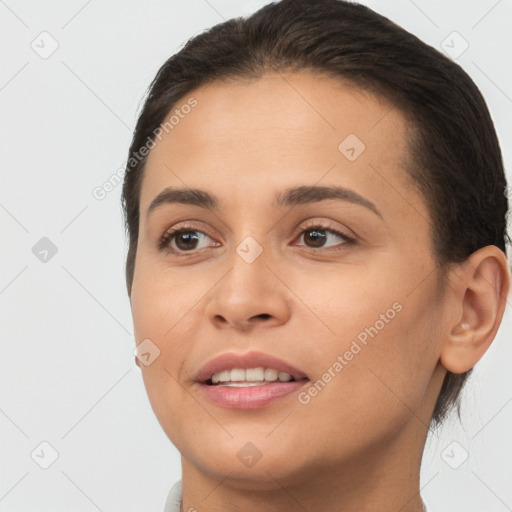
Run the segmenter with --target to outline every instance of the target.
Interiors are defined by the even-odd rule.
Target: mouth
[[[269,354],[261,352],[252,351],[244,353],[227,352],[207,362],[195,376],[195,381],[206,385],[225,385],[238,386],[242,384],[259,385],[278,381],[283,382],[298,381],[308,379],[307,374],[285,361]]]
[[[205,381],[205,385],[216,386],[239,387],[246,387],[263,385],[267,385],[276,382],[296,382],[297,380],[287,372],[283,372],[273,368],[256,367],[247,369],[237,368],[214,373],[211,378]]]
[[[225,353],[207,362],[197,374],[195,380],[199,383],[207,398],[217,405],[222,407],[244,409],[252,409],[262,407],[276,399],[288,395],[306,384],[310,379],[306,374],[289,363],[269,354],[253,351],[246,353]]]

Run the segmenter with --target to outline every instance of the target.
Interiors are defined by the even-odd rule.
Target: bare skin
[[[409,184],[407,172],[406,122],[401,114],[384,101],[327,77],[304,73],[267,74],[262,79],[210,84],[192,92],[198,105],[150,150],[141,191],[139,236],[131,303],[137,344],[148,337],[161,352],[150,366],[140,365],[151,406],[166,434],[182,454],[183,511],[273,511],[422,512],[419,482],[421,460],[432,412],[447,369],[459,374],[473,367],[489,347],[501,322],[511,279],[505,255],[492,245],[475,252],[466,263],[452,267],[446,287],[439,286],[428,229],[430,216],[422,196]],[[304,404],[295,392],[256,410],[231,409],[215,405],[205,397],[193,376],[206,361],[226,351],[245,352],[251,349],[273,354],[305,372],[314,383],[342,356],[346,362],[321,391]],[[380,215],[360,204],[336,198],[278,208],[273,205],[274,194],[296,186],[348,187],[374,204]],[[202,189],[217,198],[220,206],[214,210],[182,203],[164,204],[146,216],[151,201],[167,186]],[[160,251],[157,244],[167,231],[188,226],[198,238],[194,248],[175,237],[167,245],[177,253]],[[352,357],[344,357],[358,335],[387,314],[382,328]],[[263,250],[251,264],[242,258],[235,249],[250,235]],[[350,134],[355,134],[366,147],[352,162],[338,145]],[[245,466],[236,454],[250,441],[262,455],[252,467]],[[310,236],[315,225],[324,231],[321,245]],[[339,231],[356,239],[351,243],[329,230]]]

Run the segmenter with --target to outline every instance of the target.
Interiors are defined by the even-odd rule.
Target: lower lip
[[[256,409],[264,406],[279,398],[283,397],[292,393],[304,385],[309,380],[305,380],[286,382],[275,382],[256,386],[240,387],[232,387],[217,385],[200,384],[200,386],[209,400],[219,406],[227,408],[246,409]]]

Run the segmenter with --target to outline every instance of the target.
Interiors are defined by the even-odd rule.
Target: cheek
[[[150,365],[141,364],[140,368],[149,401],[154,412],[169,438],[174,443],[179,442],[183,423],[190,424],[190,417],[201,417],[201,412],[194,409],[192,404],[184,402],[183,389],[178,381],[183,361],[187,361],[192,344],[186,342],[194,339],[189,329],[190,323],[195,313],[194,305],[198,299],[193,287],[175,279],[167,279],[155,273],[145,275],[141,272],[133,286],[131,304],[135,338],[137,345],[148,338],[157,348],[158,355]]]
[[[419,406],[430,380],[438,358],[435,349],[435,306],[429,282],[422,286],[421,293],[411,294],[407,281],[393,274],[374,276],[354,271],[339,278],[322,281],[306,295],[306,287],[301,296],[312,311],[318,312],[318,333],[322,333],[313,343],[305,341],[304,357],[311,361],[316,385],[310,388],[310,396],[305,396],[304,401],[310,401],[306,408],[328,411],[335,421],[347,424],[346,418],[350,416],[355,435],[362,435],[379,420],[398,426]]]
[[[187,316],[192,312],[201,298],[207,291],[204,279],[202,280],[198,273],[186,271],[180,271],[171,272],[167,269],[151,268],[142,261],[136,270],[132,289],[131,306],[136,338],[138,343],[143,339],[152,337],[166,339],[171,337],[176,325],[182,319],[187,320]]]
[[[330,272],[312,274],[306,279],[303,274],[293,276],[288,282],[290,287],[301,300],[295,305],[296,318],[292,321],[301,327],[296,331],[304,334],[315,333],[315,339],[304,338],[302,344],[305,348],[305,355],[313,351],[318,361],[324,366],[331,361],[333,357],[343,353],[351,347],[353,341],[357,340],[362,347],[370,346],[370,341],[384,337],[386,331],[390,332],[390,327],[404,312],[399,298],[404,295],[396,279],[387,279],[381,271],[379,279],[373,277],[360,265],[335,269]]]
[[[144,271],[150,267],[145,267],[141,264],[135,274],[132,290],[131,303],[135,340],[137,345],[149,339],[158,355],[150,365],[141,364],[140,367],[148,397],[156,415],[161,421],[174,423],[173,415],[169,416],[169,412],[181,407],[174,402],[180,395],[178,380],[182,364],[189,356],[194,336],[191,330],[191,325],[198,320],[195,306],[204,292],[188,279],[182,279],[162,271]]]

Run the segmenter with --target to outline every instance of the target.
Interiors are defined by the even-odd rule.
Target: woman
[[[125,275],[132,309],[139,365],[151,405],[166,434],[182,455],[182,477],[170,491],[165,512],[234,510],[387,511],[416,512],[426,510],[419,489],[421,459],[429,427],[439,425],[456,404],[467,377],[492,343],[502,319],[511,280],[506,255],[506,183],[496,132],[482,96],[467,74],[447,57],[367,7],[337,0],[286,0],[268,5],[246,19],[231,19],[193,38],[163,65],[152,83],[134,133],[123,188],[123,202],[129,245]]]

